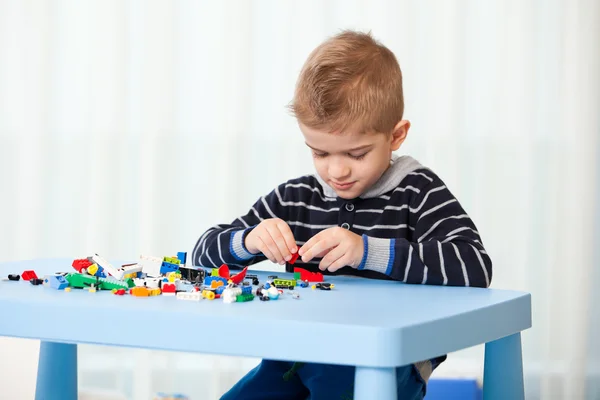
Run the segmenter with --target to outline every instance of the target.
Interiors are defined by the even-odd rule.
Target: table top
[[[379,367],[391,367],[405,365],[504,337],[531,327],[531,299],[528,293],[504,290],[416,285],[343,276],[326,276],[326,281],[336,284],[331,291],[296,288],[299,300],[284,292],[278,300],[227,304],[220,300],[185,301],[171,296],[140,297],[112,295],[108,290],[92,293],[78,288],[68,292],[31,284],[25,281],[0,281],[0,336],[28,338],[67,343],[80,343],[266,358],[271,359]],[[0,277],[33,269],[39,277],[57,272],[75,272],[71,266],[72,259],[38,259],[0,264]],[[252,271],[263,283],[272,272]],[[288,273],[276,273],[280,278],[293,276]]]

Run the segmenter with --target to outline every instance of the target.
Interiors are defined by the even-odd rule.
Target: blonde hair
[[[364,132],[391,132],[397,123],[402,120],[404,105],[401,70],[394,54],[387,48],[374,39],[371,34],[352,31],[343,31],[327,40],[313,50],[306,61],[298,78],[293,100],[289,108],[300,123],[314,129],[325,129],[331,132],[340,132],[349,128]]]

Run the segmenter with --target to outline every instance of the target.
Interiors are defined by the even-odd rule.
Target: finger
[[[341,268],[348,266],[350,261],[350,255],[346,253],[341,257],[337,259],[337,260],[330,264],[327,270],[331,272],[334,272]]]
[[[277,256],[278,255],[282,261],[286,261],[291,258],[291,254],[288,246],[287,245],[282,233],[277,225],[268,226],[267,230],[277,248],[277,254],[273,253]]]
[[[306,251],[302,257],[302,261],[306,263],[307,262],[316,257],[321,257],[328,253],[330,249],[338,245],[340,243],[336,243],[335,239],[329,236],[323,238],[315,243]]]
[[[324,256],[319,265],[319,269],[324,270],[330,268],[336,261],[343,257],[346,253],[346,249],[342,246],[336,246]]]
[[[259,235],[258,240],[259,241],[258,246],[259,250],[273,263],[277,263],[277,262],[274,256],[267,245],[262,239]]]
[[[284,262],[283,258],[280,252],[279,248],[273,239],[270,233],[270,232],[267,231],[265,235],[261,237],[261,238],[270,251],[276,261],[275,262],[279,264],[283,264]]]
[[[280,221],[277,225],[279,229],[279,230],[282,234],[286,244],[291,254],[295,253],[298,251],[294,236],[292,230],[291,230],[289,225],[283,221]]]

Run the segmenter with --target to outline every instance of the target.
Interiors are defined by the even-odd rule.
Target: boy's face
[[[339,197],[346,199],[352,199],[358,197],[376,183],[389,166],[392,152],[398,149],[406,137],[410,124],[407,120],[402,120],[396,126],[392,134],[378,133],[360,133],[352,130],[340,134],[336,134],[311,128],[300,124],[300,128],[305,138],[305,142],[311,149],[313,156],[313,161],[318,174],[325,182],[333,188]]]

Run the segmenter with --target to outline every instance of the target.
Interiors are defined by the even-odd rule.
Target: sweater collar
[[[377,182],[358,198],[363,199],[377,197],[394,189],[399,186],[400,182],[410,173],[418,169],[425,168],[416,160],[409,156],[398,156],[392,153],[392,158],[390,161],[390,165]],[[337,198],[337,195],[334,189],[326,183],[318,174],[314,174],[314,175],[323,188],[324,196],[331,198]]]

